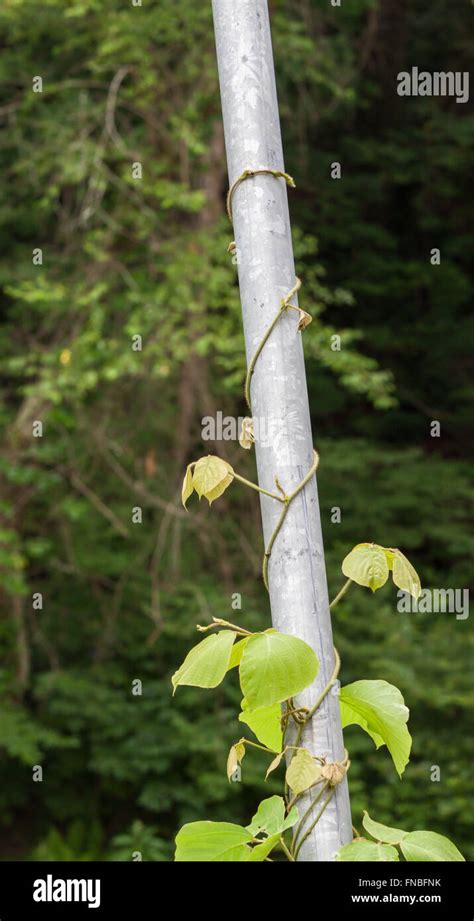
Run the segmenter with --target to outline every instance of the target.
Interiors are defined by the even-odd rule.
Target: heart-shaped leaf
[[[394,552],[392,568],[393,572],[393,580],[395,585],[402,590],[408,592],[417,600],[421,592],[421,585],[419,577],[415,569],[401,551],[397,549]]]
[[[200,821],[184,825],[180,830],[176,838],[176,846],[175,861],[195,861],[216,862],[245,861],[250,858],[250,848],[246,845],[253,837],[252,833],[240,826],[229,823],[221,822]]]
[[[400,843],[407,833],[399,829],[386,826],[371,819],[367,811],[364,811],[363,824],[364,829],[377,841],[389,844],[396,845]]]
[[[251,710],[270,706],[275,703],[283,701],[296,694],[312,683],[318,671],[318,660],[310,646],[298,638],[275,632],[252,635],[245,646],[240,666],[240,680],[243,693]]]
[[[407,861],[418,861],[429,862],[433,861],[454,862],[464,861],[465,859],[458,849],[448,838],[437,833],[422,830],[413,832],[407,834],[401,842],[400,847]]]
[[[373,739],[377,748],[386,743],[392,757],[400,778],[408,762],[411,748],[411,738],[406,725],[409,714],[401,693],[397,688],[383,680],[369,681],[362,680],[341,688],[339,696],[343,729],[350,724],[360,725]]]
[[[357,839],[341,848],[336,856],[336,861],[371,862],[394,862],[399,861],[399,856],[397,850],[393,847],[389,845],[374,842],[363,839]]]
[[[259,741],[273,751],[280,752],[282,747],[283,734],[281,726],[281,707],[279,703],[273,704],[271,706],[254,709],[250,709],[245,697],[242,702],[242,711],[239,715],[239,721],[247,725],[252,730]]]
[[[275,795],[264,800],[260,803],[257,811],[247,829],[255,836],[264,833],[269,836],[276,834],[281,834],[287,829],[295,825],[299,818],[298,809],[294,806],[285,818],[285,803],[282,797]]]
[[[205,688],[213,688],[219,685],[226,674],[236,633],[229,630],[223,630],[218,633],[207,637],[194,647],[190,651],[182,664],[172,677],[173,693],[179,685],[184,685]]]
[[[360,585],[370,587],[373,592],[384,585],[388,578],[389,568],[384,549],[376,544],[363,543],[356,546],[345,558],[342,564],[342,573]]]
[[[220,458],[212,455],[209,455],[198,460],[194,468],[192,480],[193,486],[200,498],[203,496],[208,499],[209,504],[221,495],[230,484],[234,477],[233,469],[229,464]]]
[[[295,795],[302,793],[317,783],[322,780],[321,768],[306,749],[298,749],[292,758],[286,772],[286,782]]]

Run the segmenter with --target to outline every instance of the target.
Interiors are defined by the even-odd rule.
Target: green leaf
[[[363,826],[366,831],[375,839],[380,842],[396,845],[408,834],[402,830],[386,826],[371,819],[367,811],[364,811]]]
[[[251,832],[241,826],[223,822],[200,821],[183,825],[176,838],[176,846],[175,861],[199,861],[212,862],[247,861],[250,856],[250,848],[246,846],[253,836]]]
[[[286,772],[286,781],[294,794],[300,794],[322,780],[321,769],[310,754],[306,749],[299,749],[292,758]]]
[[[385,547],[381,548],[384,552],[386,557],[389,570],[390,571],[392,571],[393,567],[393,562],[395,555],[396,551],[391,548],[386,548]]]
[[[240,664],[243,652],[248,641],[249,637],[244,637],[243,639],[235,643],[232,649],[231,656],[229,661],[228,670],[230,670]]]
[[[247,829],[254,837],[263,832],[269,836],[282,834],[285,830],[295,825],[299,817],[297,808],[293,807],[287,817],[285,817],[285,803],[283,797],[275,795],[264,800],[260,803],[257,811]]]
[[[279,703],[273,704],[271,706],[254,709],[250,709],[245,698],[242,701],[242,711],[239,715],[238,720],[249,727],[261,743],[273,751],[280,752],[282,747],[283,735],[281,724],[281,707]]]
[[[392,569],[393,569],[393,582],[400,589],[409,593],[417,600],[421,592],[421,585],[419,577],[415,569],[401,551],[397,549],[394,553]]]
[[[243,693],[252,710],[286,700],[299,692],[312,683],[318,671],[318,660],[313,650],[303,641],[298,638],[275,632],[254,635],[249,638],[243,653],[240,668],[240,680]]]
[[[342,847],[336,856],[336,860],[346,862],[352,861],[357,862],[361,861],[376,862],[392,862],[399,861],[399,856],[397,850],[392,846],[385,844],[377,843],[363,839],[358,839]]]
[[[212,455],[208,455],[197,462],[194,468],[193,477],[193,485],[200,498],[203,496],[208,499],[210,505],[217,498],[221,495],[233,480],[233,470],[231,466],[220,458]]]
[[[173,694],[179,685],[184,685],[205,688],[213,688],[219,685],[223,679],[228,668],[232,646],[236,635],[234,631],[222,630],[217,633],[207,637],[194,647],[190,651],[182,664],[172,677]]]
[[[406,725],[409,713],[400,691],[392,685],[382,680],[362,680],[341,688],[339,696],[343,729],[350,724],[360,725],[373,739],[378,749],[383,743],[387,745],[400,778],[408,762],[411,748],[411,738]]]
[[[252,848],[248,861],[251,862],[261,862],[265,860],[268,855],[273,849],[280,839],[280,834],[274,834],[261,843]]]
[[[355,547],[345,558],[342,564],[342,573],[360,585],[370,587],[373,592],[384,585],[387,580],[389,573],[388,561],[383,548],[378,545],[369,543],[361,543]]]
[[[194,489],[193,483],[193,479],[192,470],[190,465],[188,465],[185,476],[183,481],[182,492],[182,504],[186,509],[186,503],[189,498],[192,494]]]
[[[233,481],[233,474],[228,473],[226,477],[213,489],[207,491],[205,496],[211,506],[213,501],[221,496],[227,488]]]
[[[425,862],[436,861],[449,862],[460,861],[464,861],[465,859],[458,849],[448,838],[437,833],[426,831],[416,831],[407,834],[401,842],[400,846],[403,854],[407,861],[421,861]]]

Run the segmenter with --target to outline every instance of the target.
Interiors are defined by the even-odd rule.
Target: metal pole
[[[229,178],[230,185],[247,168],[284,169],[267,0],[212,0]],[[288,494],[297,486],[312,465],[313,447],[301,333],[297,332],[297,312],[289,310],[278,322],[258,359],[252,379],[252,415],[263,437],[257,438],[256,451],[259,485],[273,492],[275,473]],[[284,525],[274,545],[269,565],[270,599],[273,625],[280,631],[300,637],[315,649],[321,667],[314,685],[298,697],[298,706],[310,706],[331,676],[334,664],[333,644],[316,481],[314,477],[292,503]],[[285,179],[260,174],[239,184],[233,197],[233,225],[238,257],[238,269],[247,357],[248,362],[275,315],[282,300],[296,282]],[[340,784],[316,827],[302,847],[298,859],[306,861],[332,861],[337,848],[353,839],[347,780]],[[338,698],[331,692],[300,742],[314,754],[325,755],[333,762],[343,759],[343,744]],[[261,508],[265,543],[269,540],[282,507],[273,499],[261,496]],[[300,816],[306,810],[311,800],[307,797],[300,801]]]

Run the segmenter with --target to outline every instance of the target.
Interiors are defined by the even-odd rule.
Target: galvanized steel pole
[[[248,168],[284,169],[267,0],[212,0],[229,178],[230,185]],[[295,488],[312,465],[313,447],[301,333],[297,331],[297,313],[291,310],[283,314],[258,358],[251,384],[252,416],[257,423],[256,452],[259,486],[274,492],[275,473],[288,494]],[[312,478],[301,494],[291,504],[287,518],[273,548],[269,564],[270,599],[273,625],[280,631],[300,637],[315,649],[321,667],[314,685],[298,697],[297,705],[310,707],[331,676],[334,664],[333,644],[316,478]],[[238,257],[238,270],[247,358],[248,363],[285,296],[296,283],[285,179],[260,174],[239,184],[233,197],[233,225]],[[347,778],[339,786],[311,835],[304,842],[298,859],[308,861],[330,861],[339,847],[352,839],[351,820]],[[330,693],[305,733],[301,743],[314,754],[325,755],[332,761],[342,761],[344,751],[337,693]],[[281,504],[261,495],[261,506],[265,543],[269,540],[281,510]],[[307,795],[300,802],[300,816],[311,804]]]

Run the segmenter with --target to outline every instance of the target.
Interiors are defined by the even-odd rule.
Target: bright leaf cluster
[[[348,725],[357,724],[367,732],[375,743],[377,749],[385,744],[389,750],[400,778],[408,762],[412,741],[407,726],[409,712],[401,693],[396,687],[383,680],[359,680],[340,689],[341,720],[343,729]]]
[[[405,860],[426,862],[433,861],[451,862],[456,861],[464,861],[462,854],[448,838],[437,833],[422,830],[413,832],[406,832],[399,829],[386,826],[372,820],[366,811],[363,820],[363,827],[375,841],[359,838],[341,848],[337,856],[338,861],[368,861],[372,862],[399,861],[399,848]]]
[[[298,810],[294,806],[286,816],[283,797],[273,796],[262,801],[250,824],[245,827],[230,823],[205,821],[190,823],[182,827],[176,838],[176,861],[237,862],[263,862],[280,841],[284,832],[295,825],[299,818]]]
[[[242,708],[239,720],[250,727],[260,741],[275,752],[281,751],[282,739],[280,703],[297,694],[312,683],[318,672],[319,664],[314,651],[301,639],[272,630],[247,635],[235,643],[237,630],[223,629],[217,633],[207,637],[193,648],[172,678],[174,691],[180,684],[212,689],[220,684],[227,672],[234,667],[239,667],[240,683],[243,695]]]
[[[342,570],[345,575],[360,585],[370,587],[373,592],[384,585],[391,570],[394,583],[400,589],[409,593],[417,599],[422,591],[419,577],[416,571],[409,561],[400,550],[385,547],[372,543],[360,543],[346,556],[342,564]]]
[[[188,465],[182,487],[182,502],[185,508],[187,501],[195,490],[200,498],[205,497],[211,506],[213,501],[222,495],[234,478],[233,468],[225,461],[215,455],[207,455],[193,464]]]

